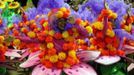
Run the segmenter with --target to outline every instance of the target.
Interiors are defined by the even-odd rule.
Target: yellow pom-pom
[[[86,27],[86,22],[85,22],[82,20],[81,19],[80,25],[84,27],[85,25]]]
[[[89,41],[92,42],[93,42],[94,38],[90,38]]]
[[[117,14],[115,13],[113,13],[113,19],[116,19],[117,18]]]
[[[68,55],[71,57],[76,58],[76,51],[74,50],[72,50],[68,52]]]
[[[117,14],[112,12],[108,17],[112,19],[116,19],[117,18]]]
[[[48,26],[48,22],[44,22],[43,24],[43,28],[44,27]]]
[[[108,29],[106,33],[106,35],[110,37],[114,37],[115,35],[114,31],[113,31],[109,29]]]
[[[43,57],[45,58],[43,59],[49,60],[49,57],[51,57],[47,55]]]
[[[58,62],[58,56],[56,55],[50,56],[50,60],[49,58],[50,62],[54,63]]]
[[[64,7],[60,8],[60,11],[66,12],[68,10]]]
[[[125,29],[128,33],[129,32],[132,30],[132,25],[127,25],[129,26],[125,25]]]
[[[13,42],[13,44],[17,46],[21,44],[21,41],[19,39],[15,39]]]
[[[51,43],[47,43],[47,48],[51,49],[52,48],[54,47],[54,44],[50,42]]]
[[[101,30],[105,27],[104,26],[102,22],[95,22],[90,25],[99,30]]]
[[[58,55],[59,60],[64,60],[66,57],[66,53],[62,52],[59,52]]]
[[[55,32],[54,30],[51,30],[47,33],[51,36],[54,36]]]
[[[91,27],[89,26],[87,26],[86,29],[89,34],[91,34],[93,31]]]
[[[3,43],[5,38],[3,37],[5,36],[0,36],[0,43]]]
[[[28,29],[23,27],[22,29],[21,27],[21,32],[26,33],[28,32]]]
[[[80,39],[78,39],[77,42],[79,44],[84,44],[86,42],[84,40]]]
[[[89,49],[92,50],[96,49],[96,46],[92,45],[90,45]]]
[[[64,68],[70,68],[71,66],[69,64],[65,63],[64,64]]]
[[[70,36],[68,38],[64,38],[66,39],[64,40],[69,42],[70,40],[70,42],[74,41],[74,37]]]
[[[69,33],[66,31],[65,30],[62,34],[63,39],[64,38],[68,38],[69,37]]]
[[[62,11],[58,11],[56,14],[56,15],[58,18],[62,18],[63,16],[63,12]]]
[[[26,21],[26,25],[30,25],[30,21]]]
[[[28,37],[33,38],[37,37],[36,36],[36,33],[31,31],[27,33]]]

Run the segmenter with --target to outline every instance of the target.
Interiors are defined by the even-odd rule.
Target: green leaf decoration
[[[5,75],[6,73],[6,68],[2,67],[0,67],[0,75]]]
[[[128,75],[127,70],[127,65],[125,61],[121,61],[112,65],[106,66],[102,65],[98,66],[100,67],[99,70],[100,68],[100,73],[98,74],[105,75]]]
[[[127,69],[127,65],[128,66],[126,61],[122,59],[121,61],[114,64],[110,65],[107,66],[103,65],[93,62],[89,62],[89,66],[90,65],[95,69],[98,74],[99,75],[128,75]]]

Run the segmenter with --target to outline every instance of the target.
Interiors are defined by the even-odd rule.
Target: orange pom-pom
[[[40,25],[43,25],[46,20],[45,19],[41,19],[40,21]]]
[[[66,12],[64,12],[63,17],[65,18],[69,17],[70,13]]]
[[[80,25],[81,21],[80,17],[79,19],[78,17],[75,22],[75,24]]]
[[[68,50],[68,44],[66,43],[64,43],[62,47],[64,51],[65,49],[65,51]]]
[[[96,33],[96,37],[99,38],[103,38],[103,33],[104,32],[100,31]]]
[[[62,69],[64,67],[64,63],[62,61],[58,61],[56,64],[56,65],[58,69]]]
[[[58,32],[54,34],[54,37],[57,39],[61,39],[62,37],[61,33]]]
[[[133,23],[133,18],[130,16],[127,20],[128,25],[129,24]]]
[[[48,52],[49,55],[53,55],[57,53],[55,52],[57,52],[55,48],[51,48],[53,49],[49,49]]]
[[[68,46],[70,50],[76,50],[77,46],[75,43],[69,43]]]
[[[108,52],[111,54],[109,55],[113,56],[117,55],[117,51],[116,50],[112,50]]]
[[[102,50],[101,53],[102,56],[109,56],[109,51],[107,50]]]
[[[26,34],[27,32],[28,34],[28,29],[26,28],[22,28],[21,31],[22,32]]]
[[[51,36],[47,36],[45,40],[47,42],[52,42],[53,40],[53,38]]]
[[[111,12],[112,14],[112,11],[108,9],[103,9],[101,12],[102,15],[105,16],[109,16],[110,14]]]
[[[20,33],[16,30],[14,30],[13,33],[14,36],[18,36],[19,34]]]
[[[117,52],[119,56],[124,56],[125,54],[126,53],[122,50],[118,50]]]
[[[109,44],[107,43],[112,43],[113,42],[113,38],[107,37],[106,36],[105,40],[106,43]]]
[[[66,62],[67,63],[72,66],[72,65],[76,64],[76,60],[71,57],[67,57]]]
[[[101,48],[104,48],[105,46],[105,44],[102,40],[101,42],[98,42],[97,46]]]
[[[44,66],[45,64],[45,67],[50,68],[54,67],[53,66],[53,65],[50,61],[44,60],[43,63]]]
[[[45,55],[45,51],[44,51],[39,54],[39,58],[43,58]]]

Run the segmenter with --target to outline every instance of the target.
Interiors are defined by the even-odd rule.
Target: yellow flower
[[[66,53],[62,52],[61,52],[57,54],[59,55],[58,56],[59,60],[64,60],[66,57]]]
[[[73,58],[76,58],[76,51],[74,50],[70,50],[68,53],[69,56]]]
[[[62,18],[64,14],[63,13],[62,11],[58,11],[56,14],[56,15],[58,18]]]
[[[105,27],[104,26],[102,22],[95,22],[90,25],[99,30],[101,30]]]
[[[1,1],[0,2],[0,6],[1,10],[3,8],[5,8],[5,3]]]
[[[65,63],[64,64],[64,68],[70,68],[71,66],[69,64]]]
[[[47,43],[47,48],[51,49],[52,48],[54,47],[54,44],[50,42],[51,43]]]
[[[36,33],[31,31],[27,33],[28,37],[33,38],[37,37],[36,36]]]
[[[81,20],[80,25],[84,27],[85,25],[86,27],[86,22],[82,21]]]
[[[21,44],[21,41],[19,39],[15,39],[13,42],[13,44],[17,46]]]
[[[114,37],[115,35],[114,31],[113,31],[109,29],[108,29],[106,33],[106,35],[110,37]]]
[[[8,7],[10,9],[15,9],[19,7],[21,5],[17,2],[11,2]]]
[[[54,63],[58,62],[58,56],[56,55],[50,56],[50,60],[49,58],[50,62]]]
[[[69,33],[66,31],[65,30],[62,34],[63,39],[64,38],[68,38],[69,37]]]
[[[128,33],[129,32],[132,30],[132,25],[130,24],[131,25],[126,26],[128,25],[125,25],[125,29]]]
[[[63,7],[59,9],[61,10],[59,11],[65,12],[68,10],[64,7]]]
[[[51,30],[47,33],[51,36],[54,36],[55,32],[54,30]]]
[[[77,42],[79,44],[84,44],[86,42],[84,40],[80,39],[78,39]]]
[[[89,34],[91,34],[93,31],[91,27],[89,26],[87,26],[86,29]]]

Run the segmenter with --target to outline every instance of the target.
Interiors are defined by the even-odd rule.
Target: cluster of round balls
[[[78,45],[76,41],[76,40],[80,39],[78,37],[82,35],[81,30],[87,31],[85,32],[89,34],[93,33],[92,32],[92,28],[90,26],[88,21],[81,20],[80,18],[76,18],[72,16],[71,15],[70,10],[64,7],[60,8],[51,10],[48,14],[48,20],[47,20],[43,18],[38,21],[38,20],[40,17],[38,14],[35,18],[35,19],[29,21],[28,19],[27,21],[27,15],[23,15],[25,20],[26,21],[20,21],[18,25],[14,24],[8,29],[13,33],[12,35],[17,38],[18,38],[13,41],[15,46],[23,48],[24,47],[29,49],[29,52],[41,51],[40,56],[39,54],[40,61],[42,64],[48,68],[70,68],[70,67],[79,63],[79,58],[78,58],[76,53],[77,49],[81,47],[81,46]],[[27,38],[32,41],[27,42],[22,39],[17,37],[24,37],[24,39]],[[33,42],[31,42],[35,40],[37,41]],[[27,47],[26,44],[29,44]]]
[[[97,21],[91,24],[93,31],[93,35],[94,33],[95,38],[90,38],[90,40],[91,44],[90,49],[99,50],[100,50],[102,55],[109,55],[107,56],[112,55],[112,56],[116,55],[120,55],[118,56],[124,55],[124,52],[122,50],[118,50],[120,40],[119,42],[119,40],[116,36],[114,31],[113,30],[113,26],[114,26],[112,22],[109,20],[114,19],[117,17],[117,14],[108,9],[103,9]],[[108,20],[106,22],[107,28],[104,27],[106,27],[104,21],[104,20]],[[100,16],[101,16],[101,20],[100,17]]]

